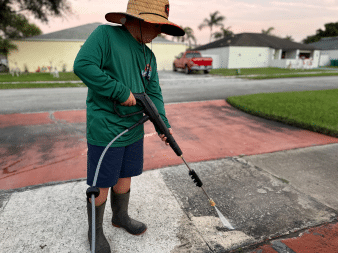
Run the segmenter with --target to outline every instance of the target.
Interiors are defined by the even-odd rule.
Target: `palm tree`
[[[189,27],[185,27],[183,30],[185,31],[185,35],[182,38],[182,42],[187,41],[189,44],[189,48],[191,48],[191,41],[194,41],[196,46],[196,38],[195,38],[193,29]]]
[[[184,41],[182,36],[172,36],[172,40],[173,42],[176,38],[177,42],[183,42]],[[184,29],[181,25],[180,27],[184,30]]]
[[[294,39],[292,38],[293,37],[288,35],[284,38],[293,42],[294,42]]]
[[[202,24],[200,24],[198,28],[201,30],[202,29],[205,27],[210,27],[210,41],[211,43],[212,33],[212,28],[215,26],[219,26],[223,27],[222,21],[223,22],[226,18],[224,16],[220,15],[221,14],[217,11],[213,13],[210,13],[210,19],[205,18]]]
[[[185,31],[185,35],[183,36],[172,36],[172,41],[177,40],[177,42],[183,42],[187,41],[189,44],[189,49],[191,46],[191,40],[195,42],[195,46],[196,44],[196,39],[194,35],[193,29],[189,27],[185,27],[184,29],[181,25],[181,28]]]
[[[182,36],[172,36],[172,41],[176,41],[175,40],[178,42],[182,42],[183,38],[182,40]]]
[[[166,35],[165,35],[161,33],[156,37],[158,37],[166,39]]]
[[[267,31],[266,29],[266,31],[262,29],[262,34],[271,35],[271,31],[274,30],[274,27],[270,27],[270,29],[269,27]]]
[[[225,38],[225,37],[233,35],[233,32],[231,31],[230,30],[231,27],[226,28],[226,29],[223,27],[221,27],[221,31],[219,32],[215,32],[213,35],[214,38],[216,39]]]

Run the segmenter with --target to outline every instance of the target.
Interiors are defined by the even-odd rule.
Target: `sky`
[[[291,36],[295,42],[300,42],[308,36],[316,34],[317,29],[324,29],[324,24],[334,22],[338,22],[338,0],[275,0],[273,1],[264,0],[170,0],[170,7],[169,20],[183,27],[192,27],[198,45],[209,43],[210,33],[210,28],[198,29],[203,20],[210,17],[210,13],[217,11],[226,18],[223,23],[225,28],[229,27],[235,34],[247,32],[261,33],[262,29],[266,30],[270,27],[274,27],[272,34],[282,37]],[[48,24],[44,24],[30,16],[29,20],[39,26],[44,34],[65,29],[96,22],[107,23],[104,17],[107,12],[125,12],[127,7],[128,0],[67,0],[70,4],[74,14],[63,18],[51,18]],[[220,28],[214,28],[213,32],[218,31]],[[165,38],[172,40],[171,35]]]

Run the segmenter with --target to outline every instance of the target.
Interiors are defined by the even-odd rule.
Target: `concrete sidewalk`
[[[253,250],[252,246],[271,240],[268,245],[261,247],[258,252],[274,252],[276,251],[260,251],[277,245],[290,248],[280,240],[291,233],[300,234],[309,234],[306,229],[329,223],[326,233],[312,233],[326,243],[318,250],[318,244],[313,245],[313,251],[309,247],[309,242],[301,237],[297,237],[304,247],[294,242],[290,245],[302,250],[275,252],[337,252],[336,238],[338,230],[337,224],[331,223],[336,221],[337,211],[318,201],[308,194],[299,191],[297,187],[253,165],[244,158],[235,157],[190,164],[198,173],[204,183],[204,187],[222,213],[228,218],[236,230],[230,231],[223,227],[216,213],[200,189],[193,184],[188,175],[187,170],[183,165],[147,171],[140,176],[133,179],[131,188],[130,215],[148,224],[148,231],[139,237],[130,235],[126,231],[113,227],[110,223],[112,213],[108,197],[104,222],[104,230],[114,252],[228,252],[239,248]],[[3,252],[89,252],[89,245],[86,238],[87,228],[86,205],[84,193],[88,187],[83,179],[68,182],[32,187],[13,192],[9,195],[3,193],[0,219],[1,248]]]
[[[214,200],[218,208],[229,220],[236,230],[230,231],[223,227],[216,213],[201,190],[193,184],[188,174],[188,170],[169,148],[162,145],[152,127],[146,126],[145,147],[145,172],[132,180],[130,207],[130,215],[148,224],[148,231],[143,235],[136,237],[110,225],[111,214],[109,198],[104,219],[104,230],[114,252],[230,252],[280,253],[285,252],[337,252],[337,226],[338,202],[336,197],[338,172],[338,139],[287,126],[248,115],[232,108],[223,101],[209,101],[204,102],[166,105],[167,114],[174,129],[175,139],[181,147],[185,158],[203,181],[205,189]],[[85,158],[84,111],[65,111],[33,114],[0,115],[1,166],[0,177],[0,252],[88,252],[86,205]]]

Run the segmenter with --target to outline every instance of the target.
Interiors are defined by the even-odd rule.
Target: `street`
[[[241,79],[199,74],[193,74],[187,75],[179,72],[159,71],[159,77],[165,103],[171,103],[225,99],[230,96],[259,93],[276,92],[334,89],[338,89],[338,77],[329,77],[281,78],[282,79],[251,80]],[[87,88],[81,88],[25,89],[5,90],[1,90],[0,95],[0,114],[23,113],[27,113],[47,111],[72,110],[82,109],[86,108],[85,102],[87,93]]]

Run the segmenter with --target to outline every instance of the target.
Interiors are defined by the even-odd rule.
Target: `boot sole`
[[[124,229],[130,234],[137,236],[144,234],[147,230],[147,228],[142,232],[138,234],[134,234],[129,232],[128,230],[123,227],[120,226],[113,223],[112,224],[113,226],[119,228],[123,228]]]

